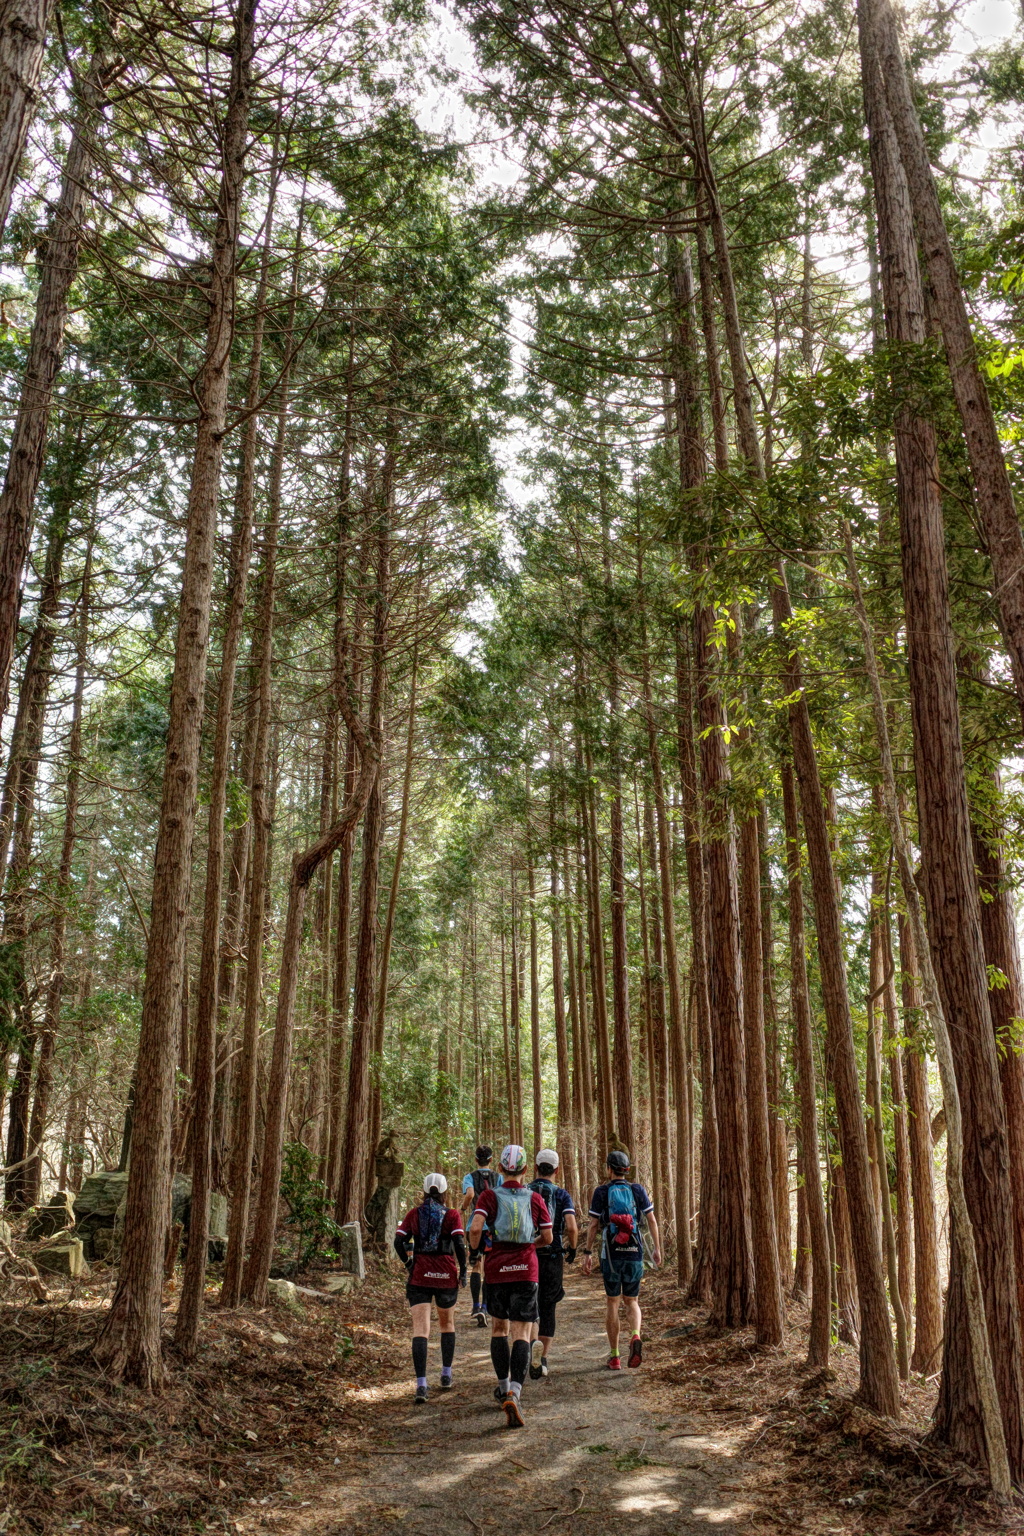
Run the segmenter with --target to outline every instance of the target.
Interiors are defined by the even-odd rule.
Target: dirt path
[[[379,1429],[361,1455],[343,1459],[339,1479],[291,1519],[287,1536],[324,1536],[336,1532],[399,1531],[405,1536],[515,1536],[549,1529],[563,1536],[608,1536],[608,1531],[691,1533],[743,1529],[743,1503],[737,1503],[737,1479],[749,1470],[737,1454],[740,1436],[693,1422],[669,1422],[641,1390],[642,1371],[613,1374],[604,1369],[607,1349],[603,1328],[603,1294],[599,1280],[568,1279],[548,1381],[527,1381],[523,1396],[525,1428],[510,1432],[492,1394],[495,1381],[489,1357],[489,1331],[468,1328],[468,1304],[460,1307],[454,1391],[443,1395],[436,1390],[440,1367],[437,1327],[432,1335],[429,1368],[432,1395],[428,1406],[413,1407],[411,1377],[372,1388],[349,1389],[360,1402],[380,1404]]]

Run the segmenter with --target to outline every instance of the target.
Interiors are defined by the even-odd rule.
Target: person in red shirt
[[[495,1394],[504,1409],[508,1428],[523,1427],[520,1397],[529,1364],[531,1326],[539,1320],[537,1248],[552,1243],[552,1219],[543,1197],[523,1185],[521,1177],[528,1163],[523,1147],[511,1143],[501,1152],[500,1167],[505,1179],[501,1187],[484,1189],[479,1196],[469,1230],[470,1256],[475,1257],[487,1226],[493,1238],[484,1260],[485,1304],[492,1321],[491,1355],[498,1382]]]
[[[412,1319],[412,1352],[416,1382],[415,1402],[424,1404],[428,1399],[427,1358],[431,1321],[431,1303],[436,1304],[441,1336],[441,1391],[452,1387],[452,1365],[455,1348],[454,1311],[459,1288],[467,1283],[465,1234],[460,1212],[446,1207],[447,1180],[441,1173],[430,1173],[423,1180],[424,1197],[420,1205],[411,1209],[397,1228],[393,1246],[408,1272],[407,1295]]]

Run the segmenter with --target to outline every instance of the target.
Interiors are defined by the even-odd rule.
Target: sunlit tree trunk
[[[231,76],[221,134],[222,169],[208,293],[209,312],[204,361],[196,391],[199,415],[186,526],[184,563],[153,885],[135,1093],[135,1132],[125,1214],[124,1239],[118,1284],[94,1352],[109,1373],[151,1389],[161,1382],[160,1311],[168,1204],[176,1038],[185,959],[185,928],[191,879],[201,731],[212,600],[217,509],[236,308],[236,271],[252,70],[255,0],[239,0],[231,49]]]

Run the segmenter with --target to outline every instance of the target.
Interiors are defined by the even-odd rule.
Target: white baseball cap
[[[552,1149],[545,1148],[537,1152],[535,1158],[535,1166],[545,1165],[549,1165],[553,1170],[557,1170],[559,1163],[559,1158],[557,1153]]]
[[[442,1194],[446,1193],[448,1188],[447,1178],[442,1174],[437,1172],[426,1175],[423,1181],[423,1189],[424,1193],[428,1193],[432,1190],[436,1190]]]

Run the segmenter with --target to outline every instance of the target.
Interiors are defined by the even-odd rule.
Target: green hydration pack
[[[537,1236],[537,1229],[533,1216],[532,1202],[533,1192],[525,1187],[512,1189],[504,1185],[493,1191],[498,1205],[497,1213],[493,1225],[493,1237],[498,1242],[521,1245],[533,1244]]]

